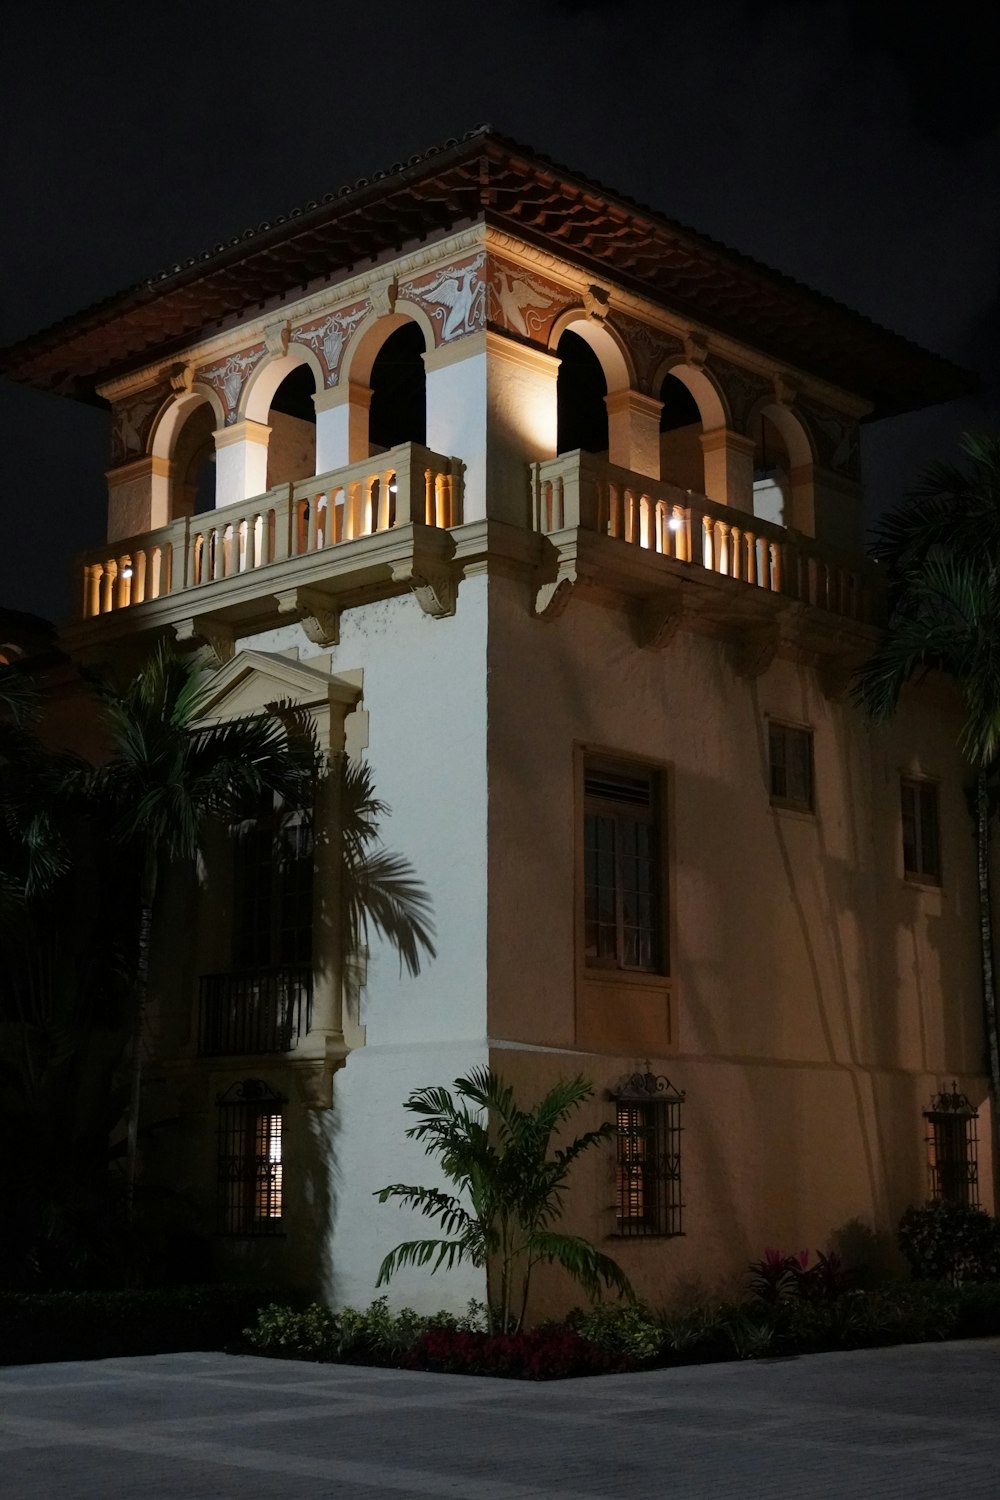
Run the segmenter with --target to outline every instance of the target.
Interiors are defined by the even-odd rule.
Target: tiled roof
[[[964,395],[978,383],[969,373],[789,277],[496,133],[490,126],[482,126],[215,245],[0,352],[0,374],[43,389],[91,400],[100,381],[184,348],[224,320],[277,298],[299,294],[318,279],[349,275],[353,268],[469,223],[483,221],[635,290],[650,299],[870,400],[880,416]]]

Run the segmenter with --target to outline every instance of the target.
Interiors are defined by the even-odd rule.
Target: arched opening
[[[274,391],[266,419],[270,432],[267,448],[267,489],[308,477],[316,473],[316,416],[313,398],[316,388],[313,370],[303,362],[291,369]]]
[[[790,505],[791,495],[790,472],[792,466],[784,436],[770,416],[762,411],[756,418],[754,426],[753,511],[756,517],[781,526],[790,525]]]
[[[385,340],[372,363],[370,381],[372,395],[369,410],[369,453],[378,453],[406,442],[426,443],[426,381],[423,357],[425,350],[424,333],[415,322],[407,321],[393,331]]]
[[[556,350],[560,362],[557,379],[557,452],[561,454],[581,449],[586,452],[607,455],[609,443],[609,422],[605,399],[608,393],[606,377],[600,360],[588,342],[568,328],[559,339]]]
[[[214,433],[216,426],[215,412],[207,401],[202,401],[191,410],[178,431],[172,453],[173,473],[170,506],[170,520],[192,516],[214,509],[216,501],[216,455]]]
[[[660,420],[660,474],[664,481],[701,494],[705,492],[704,458],[700,441],[703,428],[701,413],[695,397],[682,380],[667,372],[662,382],[658,397],[663,404]]]

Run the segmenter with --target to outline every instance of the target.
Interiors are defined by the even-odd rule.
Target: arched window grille
[[[616,1105],[616,1234],[627,1237],[668,1237],[682,1234],[681,1111],[686,1095],[676,1089],[664,1075],[654,1075],[648,1070],[628,1076],[610,1096]]]
[[[951,1092],[944,1090],[934,1096],[924,1116],[929,1131],[926,1136],[930,1195],[933,1201],[954,1203],[979,1207],[977,1112],[965,1095],[957,1090],[957,1083],[953,1080]]]
[[[263,1236],[283,1234],[283,1105],[288,1101],[261,1080],[249,1079],[235,1083],[218,1096],[218,1233],[230,1236]]]

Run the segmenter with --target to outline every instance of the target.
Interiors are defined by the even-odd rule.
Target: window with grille
[[[904,777],[901,781],[901,807],[904,877],[939,884],[941,879],[940,849],[937,783]]]
[[[587,761],[584,770],[584,956],[587,967],[667,973],[660,782],[660,773],[650,769]]]
[[[283,1098],[259,1080],[248,1079],[233,1085],[218,1097],[218,1233],[230,1236],[264,1236],[284,1233],[283,1208]]]
[[[975,1207],[979,1205],[977,1112],[954,1082],[951,1091],[943,1091],[934,1097],[923,1116],[927,1126],[927,1147],[930,1196],[933,1201],[953,1203]]]
[[[627,1237],[665,1237],[681,1235],[683,1206],[681,1186],[681,1109],[685,1098],[663,1075],[656,1077],[647,1072],[626,1080],[612,1096],[616,1106],[616,1234]]]
[[[769,739],[769,759],[770,801],[773,806],[804,812],[812,812],[814,808],[813,761],[813,736],[810,730],[790,726],[771,720],[768,725]]]

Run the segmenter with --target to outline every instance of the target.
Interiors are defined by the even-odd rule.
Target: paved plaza
[[[909,1500],[922,1494],[938,1500],[993,1500],[1000,1496],[1000,1339],[533,1384],[204,1354],[185,1354],[0,1369],[0,1494],[7,1500],[176,1500],[232,1497],[246,1500],[321,1500],[325,1497],[466,1497],[470,1500],[687,1500],[801,1496],[813,1500]]]

